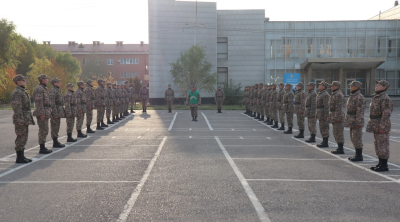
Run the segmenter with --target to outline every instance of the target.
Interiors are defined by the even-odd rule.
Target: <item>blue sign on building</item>
[[[293,85],[293,87],[297,85],[299,82],[300,84],[300,74],[298,73],[284,73],[284,84],[289,83]]]

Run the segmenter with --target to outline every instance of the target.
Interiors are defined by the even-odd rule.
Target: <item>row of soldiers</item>
[[[305,142],[311,143],[316,142],[315,138],[317,133],[316,124],[318,119],[320,131],[323,139],[317,146],[321,148],[329,147],[328,141],[329,135],[329,124],[331,123],[333,127],[333,135],[338,146],[336,150],[330,152],[334,154],[344,154],[344,127],[349,127],[351,140],[356,152],[355,156],[347,158],[351,161],[363,161],[362,151],[363,147],[362,138],[364,123],[365,97],[360,92],[362,83],[358,81],[353,81],[350,85],[350,95],[346,103],[345,98],[340,89],[340,81],[333,81],[331,85],[326,82],[321,82],[318,87],[318,94],[315,90],[316,83],[311,82],[307,84],[307,95],[304,91],[304,85],[298,82],[295,95],[292,90],[292,84],[279,83],[279,91],[276,84],[256,84],[253,86],[246,86],[243,101],[246,107],[246,114],[265,123],[278,130],[284,130],[284,134],[292,134],[293,120],[294,113],[296,114],[299,133],[294,138],[304,138],[305,118],[307,118],[308,126],[311,136]],[[389,158],[389,135],[391,128],[390,116],[393,110],[393,104],[386,91],[390,86],[386,80],[376,81],[375,93],[370,104],[370,115],[365,132],[374,133],[374,143],[376,154],[379,158],[379,164],[370,168],[371,170],[378,171],[388,171],[388,167],[387,162]],[[326,90],[330,85],[332,92],[330,96]],[[288,128],[285,132],[285,124],[287,120]],[[347,116],[344,111],[345,107],[347,111]],[[282,123],[279,128],[278,122]]]
[[[27,163],[33,161],[24,156],[24,152],[28,137],[28,129],[29,125],[36,125],[33,116],[36,116],[39,129],[38,136],[38,140],[40,147],[39,154],[48,154],[53,152],[45,147],[46,139],[49,132],[49,118],[50,120],[51,136],[53,140],[53,148],[61,148],[66,146],[58,141],[60,127],[62,118],[66,118],[67,128],[67,142],[75,142],[78,140],[72,137],[72,132],[76,121],[77,137],[85,138],[88,135],[82,133],[82,128],[85,115],[86,113],[86,119],[87,133],[96,133],[90,128],[93,117],[93,110],[97,108],[97,130],[102,130],[109,125],[104,124],[104,114],[107,119],[107,124],[114,124],[129,115],[129,103],[131,112],[134,113],[133,106],[135,103],[135,91],[134,84],[125,83],[125,85],[119,85],[107,83],[102,79],[97,80],[98,86],[95,90],[93,87],[93,81],[89,80],[85,83],[81,81],[77,82],[78,89],[74,92],[74,85],[70,83],[66,86],[68,90],[64,96],[60,90],[61,80],[57,78],[51,79],[52,89],[48,91],[47,86],[49,77],[43,74],[38,77],[39,84],[35,90],[33,95],[36,107],[32,116],[31,109],[30,99],[25,89],[26,83],[24,75],[16,75],[13,80],[16,85],[16,87],[11,96],[11,101],[14,113],[13,120],[17,137],[15,141],[15,148],[17,156],[16,163]],[[142,102],[147,103],[148,91],[144,84],[140,92]]]

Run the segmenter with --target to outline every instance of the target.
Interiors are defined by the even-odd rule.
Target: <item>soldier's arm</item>
[[[174,90],[172,90],[172,100],[174,100],[175,99]]]
[[[56,101],[56,96],[54,92],[54,90],[50,90],[49,94],[49,98],[50,102],[51,113],[53,117],[56,116],[57,116]]]
[[[201,96],[199,92],[198,97],[199,97],[198,100],[198,105],[201,105]]]
[[[391,109],[391,102],[389,98],[383,98],[381,104],[382,116],[380,120],[380,130],[386,131],[384,132],[387,133],[389,132],[391,127],[391,123],[390,119],[392,110]]]
[[[40,116],[45,115],[44,107],[43,103],[44,97],[43,99],[43,94],[42,90],[36,90],[35,95],[35,103],[36,109],[35,111],[37,116]]]
[[[24,120],[22,106],[22,95],[19,93],[12,93],[11,98],[11,103],[13,110],[14,114],[13,123],[15,125],[24,124]]]
[[[316,107],[317,105],[317,97],[316,93],[313,93],[310,98],[310,110],[312,111],[314,110],[315,112],[310,114],[312,115],[310,116],[311,118],[315,117],[316,113],[315,113],[317,109]]]
[[[356,126],[361,127],[363,127],[364,123],[364,117],[365,105],[365,101],[364,97],[361,97],[361,98],[357,100],[356,107],[356,123],[355,121]]]
[[[70,117],[72,113],[71,112],[71,105],[70,107],[71,100],[71,96],[67,95],[64,97],[65,103],[65,110],[67,117]]]
[[[329,98],[330,98],[327,94],[325,97],[324,95],[323,102],[323,106],[324,114],[322,118],[327,119],[329,116],[329,110],[330,112],[329,107],[330,109],[329,104]]]

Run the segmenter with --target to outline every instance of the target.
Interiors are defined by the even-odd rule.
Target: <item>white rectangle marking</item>
[[[327,182],[346,183],[395,183],[395,181],[359,181],[341,180],[307,180],[289,179],[247,179],[247,181],[268,181],[287,182]]]

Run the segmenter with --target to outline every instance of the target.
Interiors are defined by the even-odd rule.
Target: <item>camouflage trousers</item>
[[[383,159],[389,159],[390,154],[389,147],[389,140],[390,136],[389,133],[383,134],[375,134],[374,132],[374,141],[375,151],[377,156]]]
[[[78,130],[82,130],[82,127],[85,113],[79,113],[78,111],[77,115],[76,124],[76,129]]]
[[[98,106],[97,109],[97,123],[98,123],[102,121],[103,121],[105,112],[105,106]]]
[[[133,107],[135,104],[135,98],[131,98],[130,103],[130,109],[133,109]]]
[[[265,109],[265,116],[267,117],[271,117],[270,114],[270,107],[266,105],[264,109]]]
[[[142,102],[142,106],[143,108],[147,108],[147,99],[143,99],[141,100]]]
[[[293,127],[293,112],[286,112],[285,115],[286,113],[286,118],[288,127]]]
[[[38,135],[38,140],[39,144],[44,144],[46,142],[46,138],[49,132],[49,119],[47,118],[44,119],[44,121],[41,121],[39,117],[37,117],[37,123],[39,128]]]
[[[320,132],[323,138],[328,138],[329,136],[329,124],[328,120],[325,120],[319,119],[319,124]]]
[[[217,107],[217,109],[222,109],[222,103],[224,102],[220,101],[216,101]]]
[[[363,149],[362,137],[363,133],[362,128],[350,128],[350,135],[351,141],[355,149]]]
[[[173,101],[167,101],[168,109],[172,110],[172,105]]]
[[[66,119],[67,129],[67,133],[72,133],[75,121],[75,117],[67,117]]]
[[[252,110],[255,114],[257,111],[257,105],[256,104],[252,104]]]
[[[113,105],[112,108],[112,114],[113,116],[117,116],[119,112],[118,111],[118,105]]]
[[[56,119],[52,118],[50,120],[51,138],[58,138],[59,128],[60,130],[61,119],[59,118]]]
[[[270,111],[271,115],[270,113],[271,116],[270,117],[276,122],[278,122],[278,110],[274,108],[273,107]]]
[[[264,112],[263,108],[261,104],[261,103],[260,101],[257,107],[257,110],[260,115],[264,115],[263,110]]]
[[[87,110],[86,115],[86,123],[87,125],[91,125],[91,124],[93,117],[93,109],[89,109],[91,110]]]
[[[299,129],[300,130],[304,130],[305,128],[304,120],[305,120],[304,114],[296,114],[297,118],[297,122]]]
[[[285,124],[285,112],[283,110],[279,110],[279,120],[281,124]]]
[[[120,104],[118,107],[118,113],[121,114],[123,113],[123,104]]]
[[[112,111],[111,106],[107,106],[106,109],[106,117],[108,118],[112,117],[111,116]]]
[[[197,117],[198,115],[198,104],[190,104],[191,116],[193,117]]]
[[[17,126],[19,125],[14,125],[15,127],[15,131],[17,138],[16,136],[15,145],[15,150],[18,151],[23,151],[27,142],[28,138],[29,129],[28,131],[29,125]]]
[[[333,133],[336,143],[344,143],[344,122],[340,122],[338,123],[332,123],[333,127]]]
[[[308,128],[310,132],[310,134],[314,134],[315,135],[317,134],[316,125],[316,121],[317,121],[315,117],[312,118],[308,117]]]

